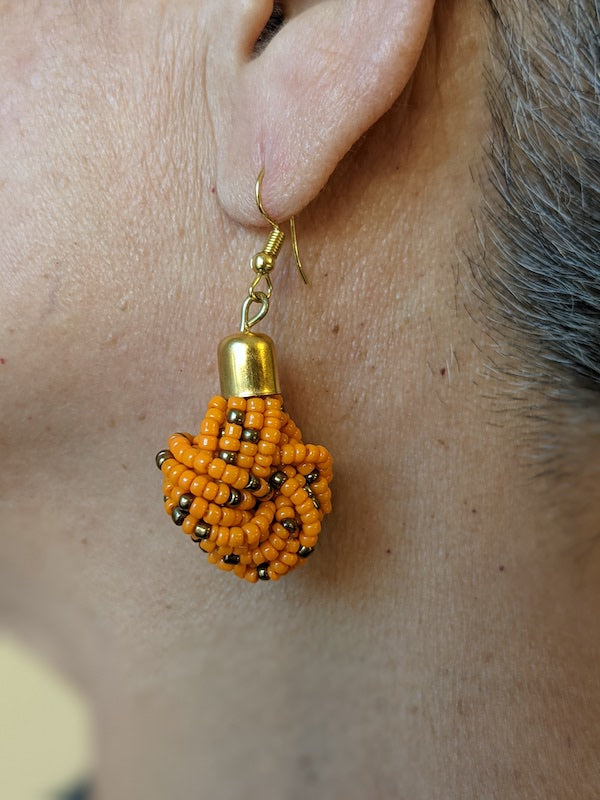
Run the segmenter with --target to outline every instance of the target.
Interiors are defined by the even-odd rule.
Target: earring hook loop
[[[264,318],[269,309],[269,298],[264,292],[260,291],[246,297],[242,306],[240,330],[243,333],[248,333],[252,327]],[[255,303],[260,304],[260,309],[252,316],[250,316],[250,306]]]

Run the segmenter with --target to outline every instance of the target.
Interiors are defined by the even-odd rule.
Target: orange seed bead
[[[240,470],[236,465],[227,464],[221,478],[222,481],[230,486],[234,484],[236,480],[239,476]]]
[[[247,412],[245,418],[244,427],[258,430],[262,429],[264,419],[262,414],[255,412]]]
[[[218,533],[216,541],[217,546],[221,547],[229,545],[229,528],[224,526],[219,526]]]
[[[221,479],[227,465],[223,459],[217,458],[213,458],[208,469],[208,473],[210,477],[216,480],[220,480]]]
[[[213,396],[209,402],[209,407],[219,409],[223,411],[227,408],[227,404],[226,400],[221,396],[217,395]]]
[[[215,503],[221,506],[225,505],[229,498],[230,494],[230,488],[227,484],[221,483],[218,486],[218,490],[215,499]]]
[[[208,482],[208,478],[204,475],[197,475],[194,479],[190,485],[189,490],[192,493],[197,496],[201,495],[205,487]]]
[[[229,535],[228,542],[231,547],[242,547],[244,543],[244,533],[241,527],[232,527],[229,531]]]
[[[260,539],[260,530],[254,522],[250,522],[243,526],[243,530],[246,536],[248,544],[251,546],[255,545]]]
[[[225,413],[218,409],[209,409],[206,415],[207,418],[215,420],[220,425],[222,424],[225,418]]]
[[[212,453],[206,450],[200,450],[195,459],[193,466],[195,470],[198,474],[206,474],[213,457]]]
[[[269,477],[270,473],[269,466],[264,466],[259,463],[255,462],[252,468],[252,472],[258,477],[265,478]]]
[[[272,561],[278,557],[278,551],[270,543],[266,542],[259,547],[265,557],[265,560]]]
[[[192,503],[190,507],[190,514],[198,519],[202,519],[202,518],[208,507],[208,502],[204,498],[200,497],[196,497]]]
[[[295,445],[295,459],[297,463],[303,462],[305,460],[306,452],[306,448],[303,443],[297,442]]]
[[[312,499],[309,497],[301,503],[301,504],[297,506],[297,513],[302,517],[307,514],[313,511],[316,511],[316,509]]]
[[[216,450],[218,444],[218,440],[217,436],[208,436],[204,435],[199,437],[198,446],[202,449],[212,451]]]
[[[316,463],[318,462],[319,454],[319,448],[313,445],[309,444],[310,445],[306,445],[306,461]]]
[[[219,441],[219,448],[223,450],[227,450],[237,452],[240,448],[240,441],[235,438],[226,436],[222,436]]]
[[[230,397],[227,401],[227,406],[228,410],[230,409],[234,409],[242,411],[246,411],[246,399],[237,397]]]
[[[219,485],[215,481],[211,481],[207,480],[204,486],[201,496],[206,500],[210,502],[214,500],[218,492]]]
[[[206,523],[212,525],[218,525],[221,519],[221,508],[213,503],[209,503],[207,509],[204,514],[203,518]],[[196,498],[195,502],[200,498]]]
[[[220,426],[217,420],[208,418],[205,418],[202,423],[200,429],[200,434],[209,436],[213,436],[217,437],[219,434]]]
[[[228,437],[234,438],[239,440],[242,432],[242,426],[234,423],[227,423],[224,427],[224,435]]]
[[[189,488],[196,477],[196,473],[191,470],[185,470],[180,476],[178,481],[178,485],[186,492],[190,489]]]
[[[239,473],[235,481],[233,481],[231,485],[239,491],[244,490],[248,482],[249,475],[247,471],[238,467]]]
[[[319,522],[319,512],[314,508],[306,514],[301,514],[301,521],[304,527],[315,523]]]
[[[279,443],[281,436],[280,431],[273,427],[264,427],[261,432],[261,440],[271,442],[275,444]]]
[[[221,508],[221,515],[220,524],[224,526],[228,529],[234,524],[239,521],[238,514],[236,510],[229,508]]]
[[[262,413],[265,409],[265,400],[261,397],[250,397],[247,401],[247,410]]]
[[[177,464],[169,470],[168,475],[170,479],[173,483],[178,482],[179,477],[182,475],[186,468],[183,464]]]
[[[277,451],[276,445],[271,442],[262,440],[258,443],[257,447],[259,454],[270,457],[271,458]]]
[[[269,537],[269,542],[278,550],[283,550],[285,546],[285,540],[281,538],[275,533],[271,533]]]
[[[257,444],[250,442],[242,441],[239,445],[239,454],[247,456],[254,457],[258,451]]]
[[[299,488],[291,495],[290,499],[296,507],[300,506],[305,501],[308,496],[306,492],[303,488]]]
[[[281,460],[283,464],[292,464],[295,459],[295,449],[294,445],[290,444],[285,444],[281,449]]]
[[[185,518],[183,522],[182,527],[183,532],[189,535],[193,534],[197,523],[198,519],[189,514]]]
[[[281,395],[271,395],[265,397],[265,404],[266,408],[271,409],[281,409],[282,403],[282,399]]]
[[[321,525],[320,521],[319,521],[303,525],[302,532],[305,536],[312,538],[318,536],[321,531]]]

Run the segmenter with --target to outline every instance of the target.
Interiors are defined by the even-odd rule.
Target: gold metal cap
[[[274,343],[267,335],[243,332],[230,335],[220,342],[218,349],[218,357],[221,393],[226,398],[233,396],[242,397],[273,395],[280,393],[279,381]]]

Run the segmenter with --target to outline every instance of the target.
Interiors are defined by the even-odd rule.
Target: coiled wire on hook
[[[250,286],[242,307],[240,331],[247,332],[265,316],[269,309],[269,302],[272,295],[273,287],[270,275],[280,251],[285,238],[285,234],[278,225],[268,214],[264,208],[261,197],[261,188],[264,175],[264,168],[262,168],[256,181],[255,190],[256,203],[261,214],[269,223],[273,229],[270,233],[262,249],[251,258],[251,266],[256,275]],[[304,283],[309,284],[301,262],[298,247],[296,232],[295,220],[293,216],[289,219],[292,248],[296,264]],[[257,304],[261,307],[254,315],[250,316],[250,308],[252,304]],[[265,290],[259,289],[261,281],[265,281]]]

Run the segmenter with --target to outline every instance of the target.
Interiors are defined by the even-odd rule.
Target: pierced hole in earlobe
[[[272,12],[266,24],[256,42],[253,51],[253,56],[256,57],[263,51],[281,28],[285,21],[285,14],[282,2],[275,2]]]

